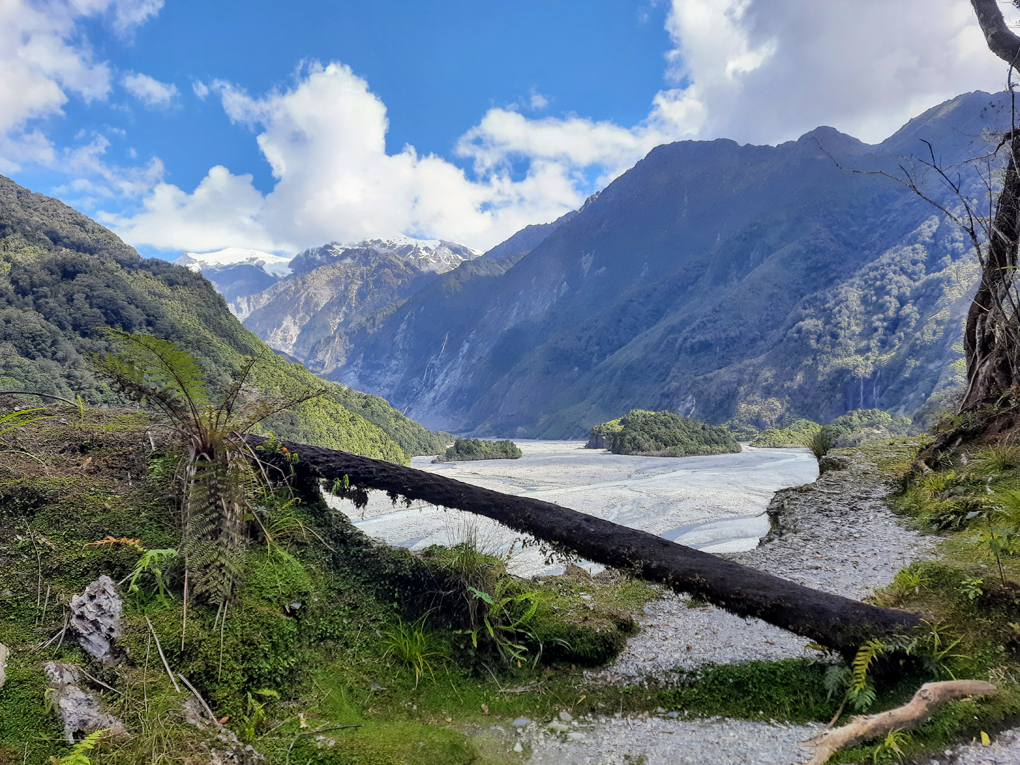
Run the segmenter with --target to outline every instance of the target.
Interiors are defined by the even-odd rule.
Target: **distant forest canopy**
[[[517,459],[522,456],[522,452],[516,444],[509,440],[494,441],[471,438],[459,438],[440,455],[436,457],[436,461],[467,461],[497,459]]]
[[[701,421],[680,416],[668,411],[654,412],[643,410],[632,410],[623,417],[597,425],[592,430],[587,446],[591,448],[606,448],[616,454],[677,457],[731,453],[740,452],[740,446],[730,431],[723,427],[709,425]]]
[[[894,415],[879,409],[861,410],[853,410],[824,425],[809,420],[799,419],[782,428],[769,428],[756,435],[750,443],[751,447],[775,447],[808,446],[815,435],[821,432],[828,436],[828,443],[836,447],[856,446],[866,442],[914,434],[920,431],[910,418]]]
[[[283,437],[400,462],[415,454],[434,454],[448,442],[448,434],[433,433],[395,410],[382,398],[320,380],[301,366],[278,357],[230,314],[224,301],[200,275],[158,259],[143,259],[111,232],[57,200],[30,192],[0,175],[0,390],[40,391],[74,400],[79,395],[89,404],[123,404],[123,400],[87,364],[89,354],[103,354],[111,347],[102,330],[105,326],[137,333],[147,333],[176,342],[196,357],[213,388],[222,388],[248,356],[260,357],[251,382],[264,395],[276,397],[299,388],[325,388],[326,394],[266,420],[266,428]]]

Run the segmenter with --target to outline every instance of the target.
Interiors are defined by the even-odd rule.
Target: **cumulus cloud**
[[[23,163],[51,164],[58,155],[52,143],[32,121],[60,114],[69,97],[78,97],[87,102],[106,99],[110,91],[112,75],[108,63],[98,60],[80,32],[79,21],[86,17],[109,17],[111,24],[119,31],[127,33],[159,11],[163,0],[54,0],[45,4],[19,0],[3,0],[0,4],[0,108],[0,171],[13,172]]]
[[[276,181],[270,193],[259,193],[249,177],[216,166],[192,193],[160,182],[135,214],[107,217],[130,242],[168,249],[213,249],[227,244],[288,252],[333,239],[346,241],[395,233],[444,237],[480,247],[490,246],[526,224],[548,220],[580,204],[584,196],[618,176],[658,144],[686,138],[730,137],[742,142],[777,143],[826,123],[872,143],[881,140],[922,110],[966,90],[1000,88],[1006,78],[1003,65],[987,51],[968,3],[952,0],[672,0],[665,25],[672,42],[664,57],[664,87],[651,98],[646,118],[629,126],[577,116],[525,117],[516,106],[491,109],[456,142],[455,153],[471,167],[466,172],[440,156],[420,156],[411,145],[390,155],[384,147],[388,124],[385,106],[365,81],[341,63],[305,68],[291,87],[254,97],[230,82],[195,83],[196,96],[215,92],[232,121],[256,132],[256,141]],[[534,90],[525,105],[538,109],[549,106],[546,97]]]
[[[536,157],[525,179],[514,181],[497,166],[470,180],[459,167],[435,155],[421,156],[409,145],[397,154],[387,154],[385,141],[388,124],[385,105],[348,66],[334,64],[309,66],[293,87],[256,98],[226,81],[211,84],[231,120],[258,132],[256,140],[277,181],[272,191],[264,196],[253,187],[250,175],[237,176],[216,166],[191,195],[170,184],[159,184],[135,215],[106,217],[128,241],[171,249],[198,249],[234,245],[288,252],[335,239],[348,241],[403,232],[491,245],[533,221],[553,217],[578,205],[583,199],[568,168]]]
[[[168,108],[179,93],[176,85],[159,81],[150,76],[139,73],[129,72],[123,76],[122,83],[126,90],[147,106],[153,108]]]

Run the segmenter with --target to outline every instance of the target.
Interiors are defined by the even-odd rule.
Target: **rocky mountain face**
[[[307,250],[286,261],[285,270],[247,261],[226,265],[211,263],[201,264],[201,270],[225,297],[233,313],[243,320],[245,325],[276,350],[314,364],[309,351],[317,341],[332,334],[341,325],[352,325],[377,310],[412,294],[431,279],[479,256],[480,252],[456,243],[398,236],[385,240],[366,240],[355,245],[329,244]]]
[[[225,248],[216,252],[204,253],[185,252],[173,262],[177,265],[184,266],[206,277],[226,300],[231,312],[242,319],[249,313],[248,297],[267,289],[291,272],[289,258],[259,251],[241,248]]]
[[[541,237],[464,264],[426,284],[403,301],[337,330],[311,346],[312,361],[333,379],[383,395],[408,414],[430,426],[478,434],[547,437],[580,436],[591,426],[636,408],[673,411],[719,423],[736,417],[746,422],[800,416],[824,422],[853,408],[876,407],[908,414],[933,404],[960,380],[960,331],[976,275],[975,259],[962,233],[941,212],[889,177],[852,170],[900,172],[900,166],[924,171],[928,140],[945,166],[988,151],[983,132],[1008,126],[1009,103],[1006,97],[972,92],[918,116],[885,142],[871,146],[826,127],[779,146],[742,146],[727,140],[681,142],[658,147],[578,212]],[[924,188],[937,202],[954,207],[953,194],[933,180]],[[983,199],[980,181],[964,172],[965,193]]]

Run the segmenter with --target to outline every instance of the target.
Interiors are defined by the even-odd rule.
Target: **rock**
[[[587,570],[573,563],[567,563],[563,573],[561,576],[566,579],[574,581],[587,581],[591,580],[591,576]]]
[[[531,724],[532,720],[525,717],[521,717],[516,719],[512,722],[512,726],[517,727],[524,727]]]
[[[849,457],[842,455],[835,455],[827,454],[819,459],[819,473],[823,474],[830,471],[841,470],[845,470],[851,466],[852,461]]]
[[[6,679],[6,668],[9,655],[9,649],[4,644],[0,643],[0,689],[4,686]]]
[[[74,744],[76,733],[89,734],[99,730],[108,729],[117,734],[125,734],[124,725],[116,718],[100,710],[100,699],[94,694],[78,687],[79,677],[78,669],[72,665],[58,662],[48,662],[42,667],[49,680],[53,692],[52,701],[64,725],[64,732],[68,743]]]
[[[77,634],[79,643],[88,653],[101,662],[106,663],[112,662],[111,642],[121,635],[120,622],[123,605],[122,601],[115,588],[114,582],[108,576],[102,576],[87,587],[83,594],[74,596],[71,600],[70,606],[72,613],[70,624]]]
[[[560,733],[564,733],[569,731],[569,726],[561,722],[554,720],[548,726],[549,729]]]
[[[519,753],[523,752],[523,747],[521,743],[520,742],[516,742],[513,748],[513,751]]]
[[[564,710],[559,712],[558,716],[561,721],[565,723],[569,723],[574,719],[570,713]]]

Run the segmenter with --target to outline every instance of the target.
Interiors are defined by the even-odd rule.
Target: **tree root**
[[[824,733],[800,745],[813,747],[817,750],[805,765],[822,765],[839,749],[883,736],[893,731],[920,727],[930,718],[935,708],[945,702],[964,697],[990,694],[996,692],[996,687],[986,682],[973,680],[924,683],[908,704],[875,715],[854,717],[848,725]]]

